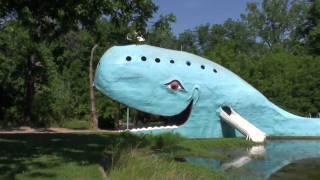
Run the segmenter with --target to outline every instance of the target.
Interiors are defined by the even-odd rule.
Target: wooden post
[[[129,130],[129,107],[127,107],[127,130]]]
[[[91,128],[94,129],[98,129],[98,121],[96,113],[96,105],[95,107],[96,102],[94,93],[93,84],[93,66],[92,68],[94,52],[98,46],[99,45],[95,44],[92,49],[91,52],[91,54],[89,66],[89,86],[90,94],[91,112]]]

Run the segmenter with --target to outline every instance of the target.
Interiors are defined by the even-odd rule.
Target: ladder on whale
[[[226,106],[224,106],[220,108],[220,110],[219,115],[221,119],[231,126],[238,130],[240,132],[245,136],[247,140],[252,140],[253,142],[262,143],[265,141],[266,137],[266,133],[256,127],[244,118],[241,116],[230,107]]]

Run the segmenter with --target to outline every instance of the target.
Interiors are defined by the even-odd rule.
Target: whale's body
[[[167,116],[172,116],[181,112],[186,109],[190,109],[187,121],[180,125],[173,128],[162,128],[148,129],[142,132],[149,133],[176,132],[186,137],[197,138],[222,137],[223,135],[221,122],[218,111],[222,106],[229,106],[255,126],[270,136],[320,136],[320,119],[314,118],[306,118],[294,115],[280,108],[271,102],[257,90],[238,76],[222,66],[204,58],[185,52],[172,50],[145,45],[129,45],[127,46],[115,46],[109,49],[102,57],[97,68],[94,84],[96,88],[111,98],[136,109],[153,114]],[[177,90],[177,80],[179,86]]]

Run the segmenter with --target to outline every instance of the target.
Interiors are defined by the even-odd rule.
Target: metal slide
[[[236,129],[240,132],[245,136],[247,140],[252,140],[253,142],[262,143],[264,142],[266,138],[266,134],[262,131],[256,127],[237,113],[230,107],[226,106],[224,106],[220,108],[220,110],[219,114],[222,120],[223,120]]]

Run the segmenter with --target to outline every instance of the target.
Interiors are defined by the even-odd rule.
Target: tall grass
[[[109,174],[109,179],[124,180],[179,180],[191,180],[198,179],[196,180],[215,179],[225,179],[222,173],[213,170],[206,167],[198,166],[186,163],[178,163],[174,161],[168,161],[161,158],[149,152],[144,151],[140,151],[136,149],[132,149],[128,154],[122,154],[118,162],[112,169]]]
[[[108,175],[111,179],[140,179],[173,180],[180,179],[184,180],[195,179],[224,179],[224,173],[199,165],[194,165],[190,163],[174,161],[179,158],[183,161],[184,157],[188,157],[192,156],[225,160],[229,157],[223,153],[223,149],[231,149],[241,147],[247,147],[253,144],[241,139],[198,139],[194,140],[186,139],[177,134],[168,133],[159,135],[141,135],[139,136],[128,133],[122,133],[121,135],[114,137],[113,143],[109,144],[105,152],[105,162],[109,163],[106,167]]]
[[[125,154],[128,153],[134,149],[151,149],[157,151],[169,149],[171,149],[183,140],[183,139],[180,135],[176,134],[167,133],[160,135],[156,136],[150,135],[142,135],[138,136],[130,133],[129,132],[126,132],[122,133],[118,136],[113,138],[110,145],[109,143],[104,152],[104,155],[103,164],[106,169],[109,169],[115,165],[119,159],[121,154]]]
[[[148,139],[151,143],[151,145],[152,149],[157,150],[162,150],[170,148],[174,148],[175,147],[184,140],[185,140],[182,136],[178,134],[169,133],[166,133],[155,136],[149,136]]]
[[[105,169],[109,169],[115,166],[115,165],[120,158],[121,155],[131,151],[133,149],[142,148],[148,145],[149,143],[147,139],[141,136],[137,136],[132,134],[128,132],[124,132],[117,135],[119,136],[114,136],[113,138],[106,147],[106,148],[103,155],[102,163],[101,163],[104,167]]]

